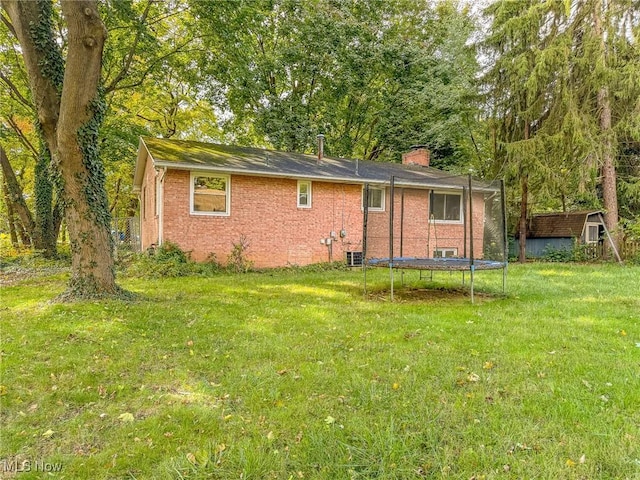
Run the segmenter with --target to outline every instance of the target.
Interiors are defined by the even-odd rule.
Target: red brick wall
[[[312,186],[312,209],[297,208],[297,181],[292,179],[265,178],[232,174],[230,182],[231,194],[230,216],[190,215],[190,172],[180,170],[168,170],[165,176],[163,191],[163,241],[172,241],[186,251],[190,251],[194,260],[203,261],[212,253],[220,263],[226,263],[235,243],[244,235],[250,244],[246,256],[258,267],[274,267],[344,260],[346,251],[362,251],[363,213],[361,207],[362,186],[313,181]],[[404,198],[403,256],[431,257],[435,248],[458,248],[458,256],[464,256],[464,224],[428,223],[429,190],[405,189]],[[368,231],[368,258],[389,256],[389,193],[387,188],[384,212],[370,212]],[[149,167],[144,178],[147,186],[147,220],[143,220],[143,248],[158,240],[158,220],[152,214],[154,210],[152,189],[155,185],[155,172]],[[474,194],[474,246],[476,259],[481,256],[483,235],[483,194]],[[401,188],[396,188],[394,234],[394,256],[400,256]],[[330,248],[320,241],[330,237],[332,230],[336,235]],[[339,238],[342,229],[346,231],[345,238]]]
[[[464,223],[429,223],[429,190],[409,189],[404,189],[404,216],[402,212],[402,188],[396,188],[394,206],[394,257],[401,256],[401,229],[402,231],[402,255],[406,257],[432,257],[434,249],[449,248],[457,248],[459,258],[464,256]],[[368,225],[367,258],[387,258],[389,254],[389,212],[390,200],[389,191],[387,187],[386,196],[386,212],[369,212]],[[482,255],[483,243],[483,224],[484,198],[483,194],[474,194],[473,212],[474,222],[474,257],[479,259]],[[466,256],[470,255],[468,238]]]
[[[155,203],[156,195],[156,172],[149,156],[147,156],[144,177],[142,185],[142,190],[140,194],[140,200],[141,210],[140,214],[141,228],[141,247],[143,251],[153,244],[158,244],[158,217],[156,213],[156,207]]]
[[[425,148],[419,148],[402,154],[402,163],[408,165],[418,165],[428,167],[430,163],[430,151]]]
[[[210,253],[214,253],[218,262],[225,263],[234,246],[244,234],[250,244],[246,256],[258,267],[273,267],[291,264],[303,265],[329,261],[330,249],[319,240],[329,238],[332,231],[337,234],[331,246],[332,260],[343,260],[347,250],[361,250],[362,228],[361,193],[362,187],[358,185],[336,184],[313,181],[312,186],[312,209],[297,208],[297,180],[291,179],[264,178],[232,174],[230,184],[231,191],[230,216],[191,215],[189,210],[190,176],[189,171],[169,170],[165,176],[164,189],[164,207],[163,240],[177,243],[183,250],[191,251],[193,260],[205,260]],[[340,239],[340,232],[344,228],[347,237]]]

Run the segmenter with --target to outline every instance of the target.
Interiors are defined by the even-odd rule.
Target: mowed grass
[[[434,283],[419,279],[417,271],[396,276],[396,303],[389,302],[387,270],[368,271],[369,298],[363,298],[361,272],[278,272],[160,280],[121,279],[121,285],[139,294],[137,302],[47,303],[64,288],[64,275],[32,280],[2,289],[2,347],[0,468],[17,460],[31,462],[31,471],[19,474],[19,478],[42,478],[44,466],[63,468],[52,477],[75,479],[232,479],[372,479],[450,478],[471,479],[640,479],[640,267],[532,264],[509,266],[508,293],[503,297],[501,272],[479,272],[476,276],[477,303],[472,305],[466,295],[442,287],[459,289],[461,274],[435,273]],[[0,478],[13,478],[12,468],[5,468]]]

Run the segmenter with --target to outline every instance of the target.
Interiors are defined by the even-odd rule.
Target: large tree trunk
[[[66,219],[72,253],[72,288],[83,294],[108,294],[117,293],[115,277],[109,215],[103,167],[97,154],[98,130],[102,115],[98,90],[101,78],[102,51],[106,35],[106,30],[99,17],[96,3],[92,1],[68,1],[62,1],[62,11],[68,26],[68,51],[61,100],[60,116],[57,127],[58,165],[61,176]]]
[[[521,203],[519,223],[519,263],[526,263],[526,247],[527,225],[528,195],[528,175],[523,175],[521,179]]]
[[[619,249],[618,212],[617,183],[615,162],[614,135],[612,127],[612,111],[608,85],[603,85],[597,92],[597,104],[600,116],[599,121],[600,131],[603,141],[601,176],[602,180],[602,189],[605,225],[611,234],[615,248]],[[595,34],[599,37],[602,60],[607,65],[607,55],[605,39],[605,32],[602,26],[603,3],[599,0],[594,5],[594,22]]]
[[[526,263],[526,247],[527,227],[528,205],[528,174],[522,172],[521,183],[521,203],[519,223],[519,263]],[[528,121],[525,121],[524,130],[524,141],[529,140],[530,136],[530,126]]]
[[[614,155],[611,120],[611,107],[607,88],[602,88],[598,94],[598,105],[601,110],[600,115],[600,127],[604,138],[603,145],[603,155],[601,173],[605,225],[611,234],[616,249],[619,249],[618,212],[617,183],[617,179]]]
[[[3,147],[0,145],[0,167],[2,171],[7,192],[7,203],[14,213],[18,215],[21,223],[26,230],[29,236],[33,241],[36,230],[36,226],[31,213],[24,200],[23,193]]]
[[[30,233],[34,248],[42,252],[46,258],[53,258],[57,256],[57,241],[58,231],[55,227],[52,208],[54,187],[50,170],[50,152],[41,134],[39,150],[33,146],[15,120],[10,115],[7,122],[23,144],[33,155],[35,162],[34,194],[35,206],[34,213],[35,231]],[[35,112],[35,108],[30,105],[29,101],[23,98],[22,102]]]
[[[99,91],[103,47],[106,37],[106,30],[100,19],[96,2],[91,0],[61,0],[62,12],[67,28],[67,57],[64,63],[54,38],[50,21],[52,14],[50,2],[3,0],[3,5],[9,16],[20,42],[41,129],[52,157],[52,165],[59,175],[60,189],[72,253],[72,276],[68,293],[69,297],[91,297],[117,294],[121,290],[116,286],[104,172],[97,150],[97,135],[103,112]]]
[[[7,209],[7,223],[9,228],[11,244],[15,248],[19,247],[18,237],[16,229],[15,220],[15,215],[13,209],[12,201],[11,201],[8,188],[6,183],[3,179],[2,185],[3,189],[3,194],[5,201]]]
[[[34,247],[42,252],[45,258],[53,258],[57,256],[57,231],[54,226],[53,219],[53,210],[52,212],[54,186],[51,178],[50,169],[51,158],[50,153],[46,145],[41,142],[40,154],[36,161],[34,176],[35,216],[36,231],[34,238]]]

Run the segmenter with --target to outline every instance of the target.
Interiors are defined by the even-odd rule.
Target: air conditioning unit
[[[358,267],[362,266],[363,257],[362,252],[363,251],[350,251],[346,252],[346,257],[347,265],[351,267]]]

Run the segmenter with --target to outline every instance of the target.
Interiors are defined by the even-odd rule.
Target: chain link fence
[[[111,228],[111,233],[114,241],[114,245],[117,252],[131,251],[132,252],[140,252],[141,248],[140,225],[140,219],[137,217],[116,217],[112,219]]]

